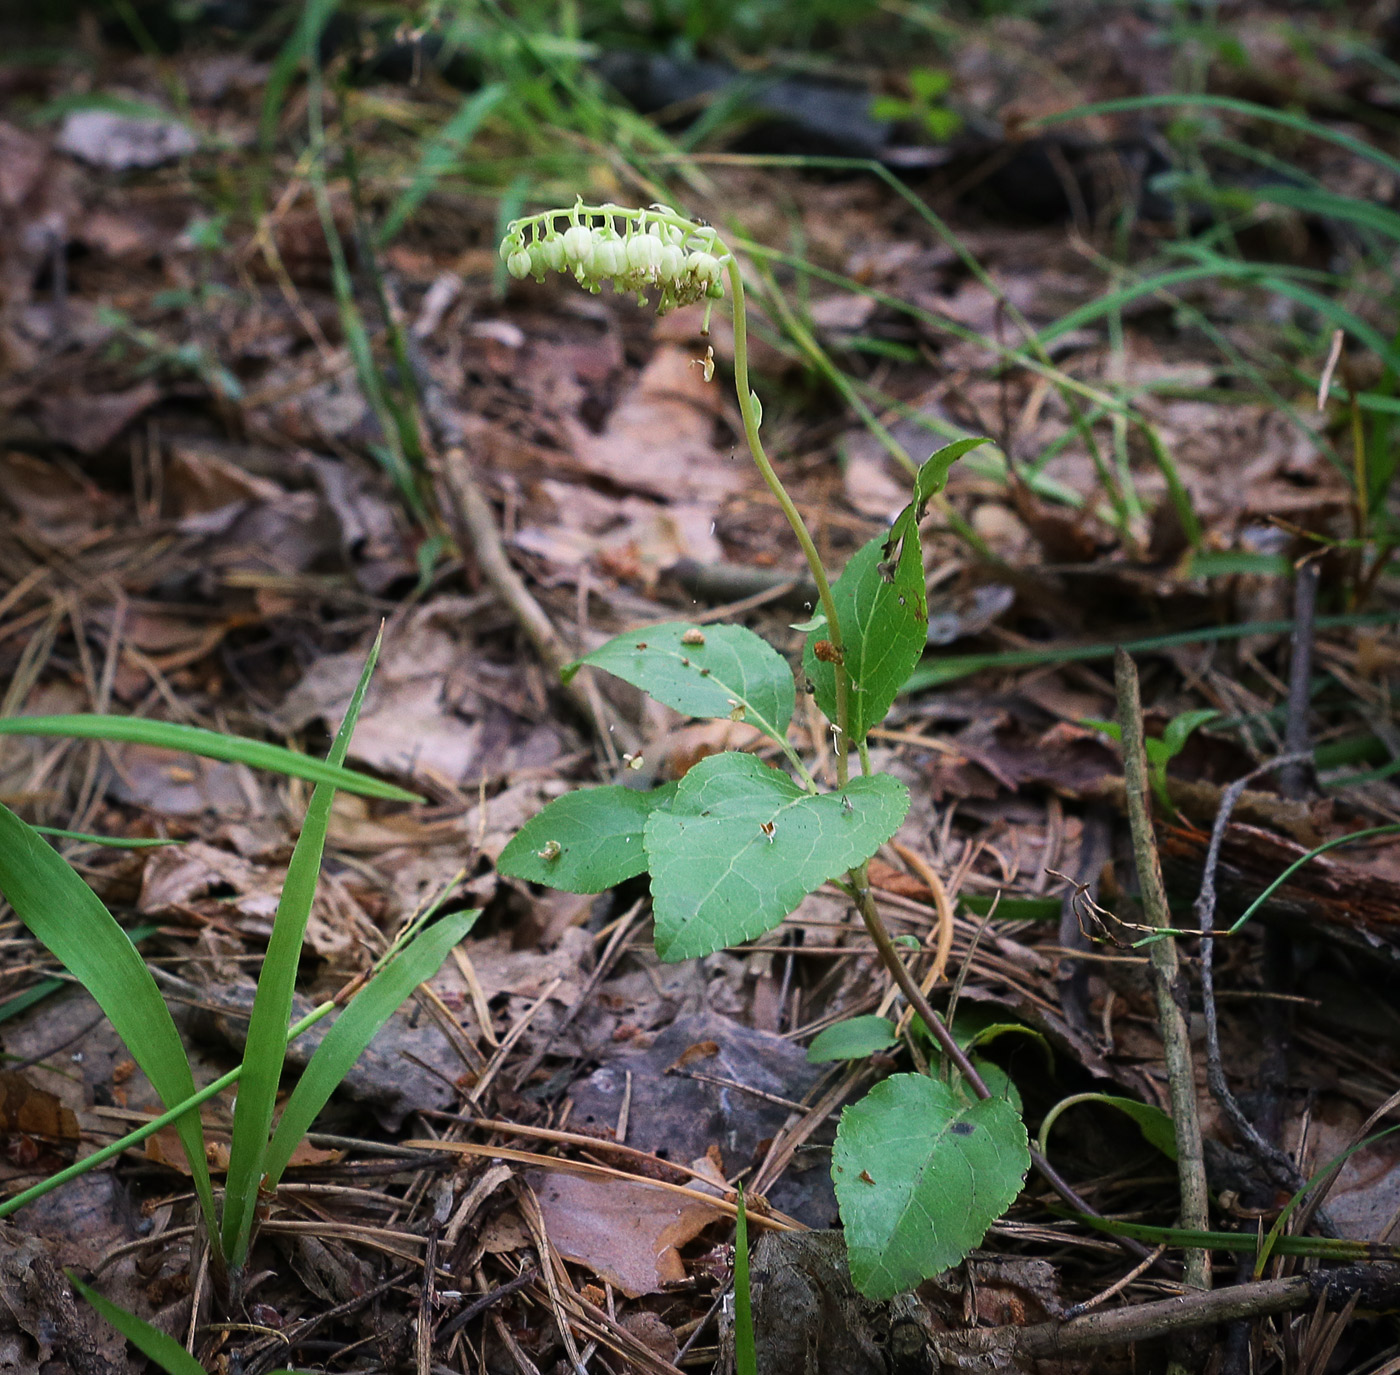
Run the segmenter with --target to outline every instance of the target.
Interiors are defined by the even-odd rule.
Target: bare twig
[[[1224,1322],[1265,1317],[1304,1308],[1325,1294],[1328,1306],[1344,1307],[1357,1294],[1367,1306],[1394,1300],[1400,1276],[1394,1266],[1362,1265],[1249,1283],[1211,1291],[1190,1292],[1164,1300],[1088,1314],[1070,1320],[942,1334],[935,1339],[939,1348],[954,1358],[1001,1352],[1036,1358],[1053,1357],[1183,1333]]]
[[[470,459],[461,447],[452,447],[433,463],[436,478],[444,491],[444,504],[461,549],[475,560],[487,583],[510,611],[547,668],[556,675],[574,658],[542,608],[510,563],[490,505],[472,471]],[[630,752],[637,745],[625,723],[608,721],[598,699],[591,696],[577,680],[561,685],[584,718],[593,722],[604,748],[616,764],[614,742]]]
[[[1196,1097],[1188,1018],[1188,996],[1174,937],[1160,937],[1150,945],[1151,965],[1164,1047],[1178,1155],[1182,1225],[1191,1231],[1209,1228],[1209,1201]],[[1153,928],[1164,929],[1172,924],[1151,820],[1138,674],[1131,658],[1121,647],[1115,651],[1115,679],[1130,826],[1146,921]],[[1208,1290],[1212,1276],[1209,1252],[1199,1249],[1186,1251],[1185,1274],[1187,1285]]]
[[[1199,894],[1193,908],[1202,937],[1201,956],[1201,977],[1207,1053],[1207,1080],[1212,1093],[1241,1140],[1267,1172],[1272,1183],[1293,1191],[1305,1182],[1295,1163],[1282,1151],[1265,1139],[1243,1112],[1230,1088],[1223,1069],[1214,983],[1214,920],[1217,898],[1215,882],[1220,853],[1236,802],[1250,784],[1272,770],[1288,766],[1307,755],[1284,755],[1262,765],[1233,782],[1223,792],[1208,847]]]
[[[1280,776],[1280,785],[1285,797],[1295,799],[1305,796],[1312,786],[1311,745],[1308,720],[1319,570],[1314,562],[1305,561],[1296,570],[1294,615],[1284,747],[1290,761]]]

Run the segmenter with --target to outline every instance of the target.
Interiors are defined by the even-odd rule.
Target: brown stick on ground
[[[507,607],[545,665],[555,675],[575,657],[515,569],[511,566],[491,506],[472,472],[471,460],[461,447],[448,448],[433,468],[447,499],[443,504],[462,552],[474,558],[484,579]],[[606,749],[613,753],[612,741],[630,751],[637,746],[624,722],[610,722],[600,699],[576,679],[561,686],[585,718],[593,722]]]
[[[1398,1283],[1396,1267],[1361,1265],[1254,1282],[1208,1292],[1199,1291],[1163,1300],[1087,1314],[1068,1321],[1054,1321],[1023,1327],[1005,1327],[938,1335],[937,1343],[947,1354],[962,1356],[1005,1352],[1033,1358],[1053,1357],[1183,1333],[1224,1322],[1262,1317],[1303,1308],[1325,1295],[1329,1307],[1340,1307],[1356,1294],[1375,1306],[1394,1301]]]
[[[1209,1229],[1208,1193],[1196,1100],[1194,1071],[1189,1032],[1187,990],[1173,937],[1157,938],[1149,947],[1154,986],[1163,1039],[1177,1147],[1183,1227],[1192,1230]],[[1146,924],[1157,929],[1172,926],[1151,819],[1141,705],[1137,671],[1130,656],[1120,647],[1115,653],[1115,679],[1130,826]],[[1187,1250],[1185,1257],[1186,1284],[1208,1290],[1211,1283],[1211,1262],[1208,1250]]]

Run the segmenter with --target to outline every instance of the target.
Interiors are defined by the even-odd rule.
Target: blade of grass
[[[316,786],[286,874],[254,999],[245,1047],[244,1070],[236,1103],[221,1232],[223,1255],[232,1267],[241,1267],[248,1247],[278,1088],[285,1058],[293,995],[305,931],[315,896],[335,788],[328,782]],[[375,640],[328,755],[329,764],[342,765],[380,649],[382,633]]]
[[[756,1345],[752,1313],[746,1209],[742,1184],[738,1188],[734,1269],[734,1294],[735,1298],[734,1331],[736,1375],[757,1375]]]
[[[1097,115],[1150,109],[1191,107],[1216,109],[1283,126],[1344,148],[1361,158],[1383,167],[1393,175],[1400,176],[1400,161],[1360,139],[1290,111],[1272,108],[1234,97],[1182,93],[1123,98],[1079,106],[1026,121],[1027,127],[1048,127],[1054,124],[1089,118]]]
[[[470,910],[443,916],[393,957],[348,1004],[315,1051],[285,1107],[264,1160],[265,1188],[275,1188],[298,1143],[304,1138],[330,1096],[382,1026],[419,985],[434,975],[451,949],[469,932],[480,911]]]
[[[930,661],[915,670],[900,691],[905,694],[924,690],[985,670],[1037,666],[1111,658],[1118,644],[1109,641],[1085,645],[1048,645],[1041,648],[944,657]],[[1191,644],[1227,641],[1254,635],[1286,635],[1292,633],[1294,622],[1290,620],[1248,622],[1172,633],[1117,643],[1132,654],[1148,653]],[[1355,626],[1393,624],[1400,620],[1400,610],[1370,613],[1350,613],[1317,617],[1316,626],[1319,630]]]
[[[77,1292],[114,1328],[149,1359],[154,1362],[168,1375],[206,1375],[204,1367],[174,1339],[141,1318],[107,1299],[81,1280],[70,1270],[65,1274]],[[296,1372],[285,1368],[270,1375],[307,1375],[307,1372]]]
[[[35,826],[33,829],[42,835],[112,848],[129,849],[153,848],[183,844],[182,840],[170,838],[137,838],[104,836],[46,826]]]
[[[176,750],[222,761],[237,762],[317,783],[330,783],[346,792],[404,802],[422,802],[422,797],[394,785],[266,742],[191,726],[145,718],[85,714],[45,716],[17,716],[0,719],[0,734],[51,736],[107,740]]]
[[[81,1280],[71,1270],[66,1272],[69,1281],[77,1292],[95,1309],[97,1313],[149,1359],[170,1375],[207,1375],[202,1365],[173,1338],[127,1310],[107,1299]]]
[[[96,1168],[140,1143],[191,1110],[237,1083],[244,1067],[241,1061],[236,1067],[180,1102],[120,1138],[116,1139],[48,1178],[0,1203],[0,1218],[4,1218],[92,1169]],[[315,1008],[291,1028],[288,1038],[289,1043],[336,1008],[334,1002],[326,1002]]]
[[[15,814],[0,803],[0,891],[33,934],[78,979],[101,1008],[167,1107],[193,1095],[195,1087],[189,1063],[167,1006],[136,947],[97,896],[50,844]],[[188,1112],[175,1122],[190,1167],[196,1192],[211,1232],[216,1218],[202,1126],[197,1112]]]
[[[419,163],[410,182],[391,205],[376,236],[377,242],[381,247],[391,241],[446,172],[457,162],[483,122],[511,91],[505,82],[495,82],[484,86],[466,98],[456,112],[424,147]]]

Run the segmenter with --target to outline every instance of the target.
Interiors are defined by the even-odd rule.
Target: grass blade
[[[471,910],[445,915],[394,956],[349,1003],[314,1052],[284,1110],[264,1160],[267,1188],[275,1187],[297,1144],[302,1140],[330,1096],[380,1028],[416,987],[435,973],[449,952],[470,930],[480,912]]]
[[[906,681],[900,692],[907,694],[937,686],[984,670],[1039,666],[1111,658],[1118,643],[1131,654],[1150,653],[1189,644],[1228,641],[1254,635],[1289,635],[1296,626],[1292,620],[1246,622],[1234,625],[1208,627],[1133,640],[1103,642],[1086,645],[1048,645],[1038,648],[940,657],[925,660]],[[1393,624],[1400,620],[1400,611],[1349,613],[1317,617],[1316,628],[1320,630],[1352,626]]]
[[[164,1103],[171,1107],[196,1092],[191,1070],[169,1011],[137,948],[97,896],[46,840],[0,803],[0,891],[33,934],[78,979],[101,1008]],[[214,1206],[200,1114],[190,1111],[176,1122],[202,1209],[212,1229]]]
[[[222,1243],[225,1259],[233,1266],[241,1265],[247,1250],[287,1042],[294,988],[306,926],[314,900],[335,789],[331,782],[316,785],[286,876],[255,995],[244,1053],[244,1070],[236,1103],[222,1225]],[[377,636],[327,758],[330,765],[342,765],[381,646]]]
[[[200,1363],[174,1339],[134,1314],[107,1299],[68,1271],[66,1276],[79,1294],[113,1327],[133,1345],[169,1375],[207,1375]]]
[[[241,763],[320,784],[325,782],[352,793],[405,802],[423,801],[418,795],[369,776],[265,742],[178,723],[141,718],[91,714],[45,716],[19,716],[0,719],[0,734],[51,736],[105,740],[177,750],[222,761]]]
[[[169,1375],[207,1375],[200,1363],[174,1339],[141,1318],[107,1299],[68,1271],[67,1278],[80,1295],[113,1327],[148,1358]],[[304,1375],[285,1368],[271,1375]]]
[[[481,124],[509,93],[510,88],[505,82],[495,82],[485,86],[466,98],[458,109],[426,146],[410,183],[392,204],[376,237],[380,247],[389,242],[413,214],[438,181],[460,158],[464,149],[472,140]]]
[[[736,1375],[757,1375],[756,1345],[752,1315],[746,1209],[742,1184],[738,1190],[734,1268],[734,1286],[735,1308],[734,1318],[735,1364]]]

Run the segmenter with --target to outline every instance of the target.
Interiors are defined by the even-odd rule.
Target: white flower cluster
[[[532,276],[540,282],[550,270],[569,273],[595,294],[606,280],[619,292],[635,291],[644,305],[648,288],[660,288],[659,313],[702,300],[720,299],[724,296],[723,269],[731,259],[711,227],[685,219],[665,205],[639,211],[609,204],[590,208],[579,203],[571,210],[556,210],[514,221],[508,227],[500,251],[510,273],[519,280]]]

